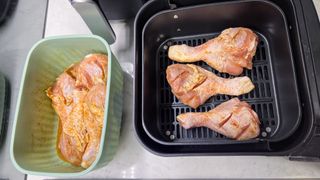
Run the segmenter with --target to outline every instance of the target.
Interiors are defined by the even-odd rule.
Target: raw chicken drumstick
[[[254,87],[252,81],[247,77],[238,77],[231,79],[222,78],[217,76],[213,73],[195,65],[189,64],[174,64],[167,67],[166,73],[166,77],[169,84],[174,95],[183,103],[193,108],[196,108],[206,102],[207,99],[214,95],[221,94],[236,96],[250,92]]]
[[[259,126],[260,122],[258,117],[256,113],[252,110],[249,104],[243,101],[241,102],[238,98],[234,98],[230,100],[221,104],[208,112],[198,112],[186,113],[178,115],[177,118],[181,126],[187,129],[194,127],[207,127],[213,130],[230,138],[238,140],[246,140],[254,138],[258,136],[260,132]]]
[[[182,45],[176,45],[170,46],[168,54],[169,58],[175,61],[180,62],[194,62],[202,60],[212,67],[220,72],[228,73],[232,75],[239,75],[243,72],[243,68],[252,69],[252,59],[255,54],[258,42],[258,38],[256,34],[251,30],[247,28],[237,27],[239,28],[230,28],[223,31],[218,37],[214,38],[203,44],[195,47],[191,47],[184,44]]]

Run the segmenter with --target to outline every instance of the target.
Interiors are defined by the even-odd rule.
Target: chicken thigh
[[[71,66],[59,76],[53,86],[48,88],[47,95],[52,101],[52,105],[59,118],[59,125],[57,149],[61,158],[77,166],[81,166],[84,168],[88,168],[95,160],[100,146],[101,132],[103,126],[104,112],[104,107],[106,92],[107,68],[107,56],[102,54],[91,54],[87,56],[80,62]]]

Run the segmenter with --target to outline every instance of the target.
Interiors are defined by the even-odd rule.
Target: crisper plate
[[[224,136],[209,129],[204,127],[194,128],[187,130],[180,126],[176,118],[179,114],[187,112],[205,112],[210,110],[222,103],[232,98],[232,96],[222,95],[212,96],[207,102],[196,109],[194,109],[181,103],[173,94],[169,85],[166,79],[166,70],[167,66],[179,63],[168,59],[168,47],[171,45],[182,44],[186,44],[190,46],[197,46],[219,35],[220,34],[213,34],[192,36],[169,39],[164,42],[157,51],[157,88],[158,92],[156,93],[159,103],[159,107],[157,123],[160,134],[168,141],[172,143],[208,143],[214,141],[229,140]],[[243,100],[249,103],[258,115],[261,122],[261,133],[259,137],[259,140],[269,139],[277,131],[279,123],[279,116],[276,103],[277,99],[275,92],[271,63],[268,44],[266,40],[263,36],[259,35],[259,42],[256,53],[253,60],[253,66],[252,70],[245,69],[243,73],[239,76],[248,76],[253,82],[255,86],[255,89],[249,93],[239,96],[239,99]],[[200,61],[194,64],[206,69],[221,77],[228,78],[235,78],[227,73],[220,73],[209,66],[204,61]]]

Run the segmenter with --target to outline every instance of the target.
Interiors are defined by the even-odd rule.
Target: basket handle
[[[70,1],[72,5],[80,15],[87,25],[92,32],[94,34],[103,37],[109,44],[113,44],[116,40],[116,36],[112,28],[107,19],[102,12],[99,6],[92,0],[70,0]]]

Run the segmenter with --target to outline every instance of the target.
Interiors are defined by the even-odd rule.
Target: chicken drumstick
[[[233,75],[239,75],[243,72],[243,68],[252,69],[252,59],[255,54],[258,42],[258,38],[256,34],[251,30],[247,28],[237,27],[239,28],[230,28],[223,31],[218,37],[214,38],[203,44],[195,47],[191,47],[184,44],[182,45],[176,45],[170,46],[168,54],[169,58],[175,61],[180,62],[194,62],[202,60],[212,67],[220,72],[224,72]]]
[[[246,140],[254,138],[258,136],[260,132],[259,126],[260,122],[258,117],[256,113],[251,109],[250,105],[243,101],[241,102],[237,97],[223,103],[208,112],[186,113],[178,115],[177,118],[181,126],[187,129],[194,127],[207,127],[213,130],[230,138],[238,140]]]
[[[167,67],[166,74],[168,82],[174,95],[183,103],[193,108],[196,108],[207,101],[211,96],[219,94],[223,94],[236,96],[250,92],[254,87],[252,81],[247,77],[238,77],[231,79],[222,78],[217,76],[211,72],[204,69],[195,65],[189,64],[186,65],[182,64],[174,64]]]

